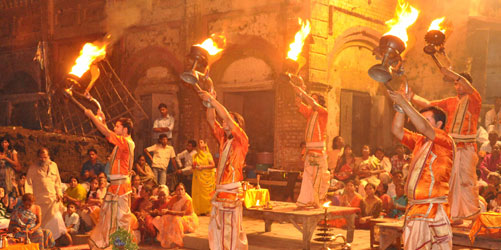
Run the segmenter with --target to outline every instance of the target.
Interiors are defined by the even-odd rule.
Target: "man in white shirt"
[[[159,138],[160,134],[166,134],[169,141],[173,140],[172,139],[172,130],[174,129],[175,119],[169,114],[168,113],[168,108],[166,104],[162,103],[160,103],[158,107],[161,117],[155,120],[153,126],[153,137],[151,138]]]
[[[498,131],[493,130],[489,132],[489,137],[488,135],[489,141],[486,142],[482,144],[481,148],[480,146],[480,151],[483,151],[487,153],[491,153],[492,151],[492,149],[496,144],[501,145],[501,143],[499,140],[498,142],[499,136],[497,132]]]
[[[186,149],[180,153],[176,156],[176,160],[178,167],[177,174],[181,174],[180,178],[184,185],[187,193],[191,196],[192,177],[193,171],[192,169],[193,165],[193,157],[197,152],[195,149],[198,143],[194,140],[189,140],[186,146]]]
[[[501,134],[501,96],[500,98],[499,96],[495,98],[494,107],[486,113],[485,118],[485,128],[486,128],[488,132],[494,130],[499,134]]]
[[[166,134],[160,134],[158,141],[160,142],[149,147],[144,149],[145,154],[149,157],[152,162],[152,169],[156,180],[159,185],[165,185],[167,177],[167,169],[170,161],[173,165],[174,169],[177,169],[175,160],[175,152],[173,147],[168,144],[168,139]],[[150,152],[155,154],[152,156]],[[168,184],[174,184],[173,182]]]

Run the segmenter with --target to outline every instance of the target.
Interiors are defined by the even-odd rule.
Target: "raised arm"
[[[321,106],[309,95],[308,94],[304,89],[296,85],[290,81],[289,82],[290,84],[293,88],[296,93],[299,97],[299,101],[297,98],[296,101],[296,105],[302,104],[300,103],[303,102],[311,107],[315,110]],[[299,80],[302,81],[302,79]]]
[[[98,117],[89,109],[85,109],[84,113],[93,123],[96,127],[105,137],[109,137],[111,132],[111,130],[109,130],[105,123],[98,119]]]
[[[444,67],[442,67],[441,70],[442,74],[447,77],[454,80],[455,82],[462,85],[464,89],[467,94],[471,94],[476,91],[472,84],[465,78],[464,77],[448,68]]]
[[[213,130],[215,121],[215,116],[214,111],[221,119],[225,120],[224,121],[230,128],[232,130],[235,128],[236,124],[233,120],[231,116],[225,107],[218,101],[209,93],[206,91],[198,91],[199,95],[202,100],[211,103],[211,105],[215,108],[208,108],[207,111],[207,119]]]
[[[390,97],[397,105],[401,106],[405,113],[409,117],[411,121],[419,132],[431,140],[435,140],[435,133],[434,129],[431,125],[405,98],[402,93],[394,91],[388,91]],[[400,141],[403,137],[403,122],[405,115],[398,112],[396,113],[393,123],[392,132]]]

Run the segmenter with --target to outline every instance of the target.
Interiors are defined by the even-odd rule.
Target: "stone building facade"
[[[34,116],[33,100],[43,97],[45,72],[55,84],[63,80],[84,43],[101,39],[107,34],[112,34],[112,42],[107,57],[121,78],[143,107],[152,120],[158,116],[157,105],[161,102],[167,103],[177,122],[174,131],[174,144],[177,150],[182,150],[186,141],[192,138],[209,140],[212,151],[217,151],[217,146],[206,125],[204,109],[191,87],[181,82],[178,76],[188,65],[186,56],[192,44],[199,43],[213,33],[223,33],[227,38],[227,46],[220,59],[211,66],[211,73],[219,99],[233,111],[242,113],[247,122],[246,128],[251,144],[250,162],[256,152],[273,152],[275,168],[298,169],[299,145],[303,140],[305,120],[297,111],[294,104],[294,95],[290,87],[276,80],[281,72],[288,47],[298,29],[297,18],[311,19],[312,31],[302,54],[308,61],[299,74],[308,82],[308,90],[326,95],[329,113],[328,140],[340,134],[358,151],[363,144],[391,148],[394,143],[389,130],[393,110],[385,95],[385,89],[367,76],[367,69],[377,62],[372,53],[382,35],[387,29],[384,22],[393,17],[397,0],[237,0],[80,0],[76,1],[56,0],[0,0],[0,86],[3,102],[12,116],[28,109]],[[452,6],[448,1],[416,0],[409,2],[421,10],[421,18],[409,29],[410,39],[405,61],[406,72],[416,93],[432,98],[441,98],[453,93],[453,89],[443,84],[440,75],[430,59],[422,53],[423,37],[431,20],[441,16],[450,17],[456,28],[446,46],[455,67],[471,71],[475,79],[475,85],[483,94],[492,95],[494,67],[501,60],[489,51],[500,51],[495,39],[500,39],[499,8],[494,1],[463,0]],[[136,125],[135,140],[139,151],[155,140],[151,136],[152,121],[145,120]],[[39,40],[48,43],[47,69],[44,73],[32,60]],[[37,128],[36,118],[22,116],[15,119],[10,118],[4,125],[21,125],[32,128]],[[34,93],[23,99],[12,98],[19,94]]]

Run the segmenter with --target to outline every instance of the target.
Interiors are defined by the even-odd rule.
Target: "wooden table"
[[[267,210],[260,208],[250,208],[244,209],[244,216],[260,219],[263,219],[265,223],[265,232],[270,232],[272,223],[274,222],[289,223],[293,224],[303,235],[303,239],[304,249],[309,250],[310,248],[310,242],[314,232],[319,222],[324,219],[325,213],[324,208],[305,210],[297,210],[296,204],[287,202],[269,201],[272,206],[272,210]],[[353,239],[355,214],[359,211],[359,208],[345,207],[332,206],[328,208],[327,215],[328,219],[344,218],[348,221],[347,236],[348,239]]]
[[[493,249],[501,249],[501,239],[482,235],[477,237],[474,244],[471,244],[468,234],[469,233],[468,229],[452,227],[453,235],[453,245],[458,246],[464,246],[472,248]],[[403,231],[403,220],[395,223],[380,223],[376,224],[380,230],[380,240],[379,249],[383,250],[390,246],[395,240],[400,239]]]

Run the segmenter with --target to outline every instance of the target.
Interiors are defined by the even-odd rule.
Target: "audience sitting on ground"
[[[359,220],[359,227],[365,229],[369,228],[369,219],[374,218],[378,218],[381,216],[382,208],[382,200],[377,197],[375,192],[376,186],[371,183],[366,183],[365,189],[366,197],[360,202],[361,216]]]
[[[337,180],[344,181],[350,180],[355,178],[355,171],[357,168],[356,160],[351,147],[350,145],[345,145],[344,150],[343,148],[343,153],[338,161],[337,160],[337,165],[334,172],[334,176]]]
[[[397,183],[396,186],[396,195],[393,199],[393,206],[388,216],[388,217],[393,218],[398,218],[400,219],[405,213],[408,201],[406,194],[405,196],[404,188],[404,184],[402,183]]]
[[[387,217],[391,210],[393,206],[393,202],[391,197],[387,194],[388,187],[389,186],[382,181],[381,181],[376,190],[376,194],[382,202],[382,209],[381,214],[385,217]]]
[[[485,142],[481,145],[480,150],[485,152],[488,154],[492,152],[492,150],[496,145],[501,146],[501,142],[499,140],[498,142],[499,136],[497,132],[498,131],[492,130],[494,131],[490,131],[488,135],[488,141]]]
[[[63,215],[64,217],[65,225],[67,229],[67,233],[71,234],[69,235],[74,235],[78,233],[80,225],[80,217],[77,212],[77,206],[74,202],[69,202],[67,206],[67,209]],[[71,245],[72,244],[71,239],[69,245]]]
[[[157,240],[160,241],[162,247],[166,248],[183,247],[183,240],[184,234],[194,232],[198,227],[198,218],[193,209],[191,197],[186,193],[185,188],[182,182],[181,182],[176,185],[174,194],[167,206],[167,208],[160,211],[161,216],[154,218],[153,224],[158,231]]]
[[[137,159],[137,161],[134,168],[135,174],[140,177],[141,183],[146,184],[152,185],[156,184],[156,180],[153,171],[149,165],[146,161],[146,159],[144,155],[140,155]]]
[[[139,226],[139,232],[140,230],[142,240],[144,240],[146,235],[155,235],[156,233],[154,228],[152,224],[152,219],[151,212],[153,204],[151,200],[152,192],[153,190],[151,186],[147,185],[142,187],[139,198],[138,198],[132,203],[131,210],[137,219]]]
[[[87,197],[87,191],[83,186],[79,184],[78,178],[75,176],[71,176],[70,179],[69,186],[65,191],[63,195],[63,202],[66,204],[70,203],[74,203],[76,206],[80,207],[81,204],[85,203],[85,201]]]
[[[82,205],[79,211],[80,216],[83,223],[84,229],[86,231],[90,231],[95,225],[97,221],[99,214],[98,214],[100,206],[102,205],[104,197],[106,193],[104,192],[99,192],[99,182],[96,176],[90,180],[90,189],[87,195],[86,203]]]
[[[404,182],[403,176],[402,172],[396,172],[392,174],[391,182],[389,183],[388,184],[388,194],[392,199],[396,197],[397,196],[396,189],[396,185]]]
[[[340,156],[344,154],[343,152],[343,148],[345,148],[344,141],[343,137],[339,136],[335,136],[332,142],[332,149],[327,151],[328,161],[328,169],[331,171],[337,168]]]
[[[496,195],[496,198],[492,200],[491,201],[489,205],[490,208],[489,211],[492,211],[497,213],[501,213],[501,191],[498,191]]]
[[[84,163],[81,170],[81,175],[82,181],[90,181],[90,179],[97,176],[105,171],[105,165],[98,160],[98,157],[97,150],[93,148],[92,148],[87,151],[87,154],[89,158],[89,160]]]
[[[7,196],[3,187],[0,187],[0,218],[9,218],[10,216],[10,211],[8,211],[10,206],[9,201],[10,200],[8,196],[8,194]]]
[[[140,197],[140,193],[143,186],[139,175],[133,175],[131,179],[131,183],[132,189],[131,198],[132,196],[131,203],[132,203],[137,199]]]
[[[35,198],[31,193],[23,194],[21,205],[16,208],[11,217],[9,228],[9,232],[13,233],[15,238],[27,242],[39,243],[39,249],[49,249],[55,246],[55,242],[50,231],[50,230],[40,228],[42,219],[41,208],[37,205],[35,205]]]
[[[401,144],[400,144],[396,146],[395,151],[395,155],[392,156],[390,161],[391,163],[391,173],[393,174],[397,172],[402,172],[405,167],[410,163],[410,156],[405,154],[405,147]]]
[[[501,144],[497,144],[493,146],[492,151],[492,152],[486,155],[483,160],[479,167],[482,173],[481,172],[482,179],[487,180],[487,177],[490,173],[498,171],[499,166],[501,166]]]

